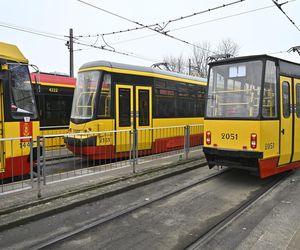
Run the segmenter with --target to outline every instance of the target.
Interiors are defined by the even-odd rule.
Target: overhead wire
[[[192,24],[185,26],[184,26],[177,28],[171,29],[167,32],[171,32],[189,28],[201,25],[208,23],[211,23],[217,21],[223,20],[234,17],[246,14],[252,13],[258,11],[264,10],[269,8],[273,8],[276,6],[272,5],[268,5],[270,6],[267,6],[255,9],[248,11],[242,12],[235,14],[222,17],[209,20],[198,23]],[[160,34],[151,34],[147,35],[125,40],[113,43],[114,44],[119,44],[137,40],[146,38],[159,35]],[[291,2],[296,0],[292,0],[288,2]]]
[[[67,36],[59,35],[55,35],[47,32],[41,31],[37,31],[29,28],[23,27],[19,27],[15,25],[6,23],[0,22],[0,27],[8,28],[11,29],[27,33],[44,37],[54,39],[61,41],[68,42],[69,40],[65,37],[69,37]],[[110,49],[106,48],[106,44],[105,46],[98,46],[94,45],[97,43],[91,44],[90,44],[74,40],[73,43],[83,46],[84,46],[96,49],[100,49],[106,51],[112,52],[114,53],[128,56],[133,57],[144,60],[154,62],[158,61],[157,60],[148,58],[144,56],[138,55],[131,52],[126,52],[118,51],[112,48]]]
[[[275,5],[286,17],[293,25],[295,27],[296,27],[297,30],[300,31],[299,27],[298,27],[294,21],[290,18],[282,8],[281,6],[282,6],[287,3],[289,2],[287,1],[280,4],[276,1],[278,0],[274,1],[276,0],[272,0],[272,1]]]
[[[192,43],[180,38],[176,37],[172,35],[168,34],[169,33],[165,31],[164,32],[162,27],[160,28],[153,28],[149,26],[143,24],[139,22],[120,15],[107,10],[97,6],[89,3],[82,0],[76,0],[81,3],[82,3],[99,10],[114,16],[129,22],[133,23],[137,25],[153,31],[168,37],[172,39],[176,40],[191,46],[196,47],[203,50],[207,51],[213,54],[217,54],[215,52],[208,50],[198,45]],[[246,0],[239,0],[228,4],[228,6],[231,5],[239,3],[244,1]],[[180,20],[180,18],[178,19],[178,18],[175,20]]]
[[[187,15],[168,20],[169,21],[164,21],[148,25],[144,25],[136,21],[131,20],[120,15],[113,13],[102,8],[91,4],[86,2],[82,0],[77,0],[80,2],[87,5],[115,16],[123,19],[127,21],[132,22],[138,25],[139,25],[139,27],[131,28],[118,31],[111,32],[99,34],[89,35],[80,35],[77,37],[95,37],[100,36],[113,35],[143,29],[154,27],[159,27],[159,31],[160,29],[161,31],[166,28],[169,24],[174,22],[183,20],[192,17],[209,12],[213,11],[233,5],[247,0],[239,0],[226,4],[224,4],[211,8],[201,11],[197,12]]]

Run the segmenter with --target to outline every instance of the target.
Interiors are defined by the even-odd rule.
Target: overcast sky
[[[70,28],[74,29],[74,36],[82,36],[99,34],[137,27],[137,25],[75,0],[10,0],[1,2],[0,31],[1,41],[16,44],[31,63],[38,65],[42,72],[60,72],[69,73],[69,53],[65,45]],[[223,39],[230,38],[240,45],[240,55],[263,54],[267,53],[282,58],[295,61],[300,63],[300,56],[296,53],[274,53],[288,50],[292,46],[300,45],[300,32],[270,0],[245,0],[245,1],[220,9],[171,23],[166,27],[165,31],[170,30],[169,34],[191,43],[210,42],[213,48]],[[160,61],[166,56],[177,56],[182,55],[186,58],[190,58],[192,51],[192,46],[183,43],[146,29],[114,35],[108,35],[104,37],[107,44],[115,50],[133,55],[127,56],[101,50],[78,45],[74,45],[75,74],[80,66],[86,62],[98,60],[107,60],[132,64],[148,66]],[[84,1],[121,16],[147,25],[162,22],[236,1],[237,0],[154,0],[150,1],[134,0],[82,0]],[[296,0],[283,5],[282,8],[300,29],[300,0]],[[98,46],[104,46],[105,44],[101,37],[93,37],[89,38],[85,37],[75,41]],[[55,36],[57,39],[35,35],[4,27],[6,25]],[[286,0],[279,0],[280,4]]]

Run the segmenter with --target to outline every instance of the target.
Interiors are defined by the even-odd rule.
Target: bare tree
[[[186,68],[185,61],[182,55],[181,55],[177,57],[172,56],[168,56],[164,57],[163,62],[168,64],[169,69],[174,72],[181,73],[186,73]]]
[[[193,75],[201,77],[207,77],[208,69],[208,58],[211,54],[211,46],[210,42],[206,41],[203,41],[203,42],[196,44],[195,45],[193,48],[192,61],[191,59],[192,65],[190,66],[191,68],[191,75]]]
[[[219,43],[217,47],[216,53],[219,54],[229,54],[233,56],[237,56],[239,54],[240,46],[235,42],[232,39],[228,38],[226,39],[224,39],[220,42]]]
[[[208,69],[209,57],[214,55],[223,54],[229,54],[233,56],[237,56],[240,50],[240,46],[230,38],[228,38],[220,41],[217,46],[215,50],[213,50],[210,41],[203,41],[194,45],[193,48],[190,63],[186,63],[187,59],[186,61],[182,55],[177,57],[173,56],[168,56],[164,57],[163,62],[168,64],[169,69],[174,72],[188,74],[187,69],[190,68],[190,74],[196,76],[206,78],[208,74]]]

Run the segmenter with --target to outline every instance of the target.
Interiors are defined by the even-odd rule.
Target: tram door
[[[134,128],[138,129],[137,139],[138,138],[137,144],[138,146],[138,150],[142,150],[151,149],[152,145],[152,130],[148,129],[152,127],[152,88],[144,86],[134,86],[125,85],[118,84],[116,87],[116,130],[118,130],[116,137],[116,152],[122,152],[129,151],[132,143],[132,136],[126,131],[122,132],[122,130],[133,130]]]
[[[280,130],[280,151],[279,166],[290,163],[292,154],[293,136],[293,120],[292,87],[292,79],[287,77],[280,77],[280,109],[281,107],[280,122],[281,125]]]
[[[293,89],[294,91],[294,135],[294,144],[293,142],[294,148],[294,152],[292,161],[300,161],[300,79],[294,79],[293,83],[294,83]]]
[[[133,130],[133,116],[134,112],[133,105],[133,86],[117,84],[116,87],[116,96],[115,100],[116,100],[115,106],[116,124],[116,130],[118,131],[116,134],[116,152],[125,152],[130,150],[131,144],[131,136],[130,132],[122,130]]]
[[[138,149],[141,150],[151,149],[152,145],[152,137],[153,131],[151,130],[152,126],[152,89],[151,87],[141,86],[136,86],[135,89],[135,127],[138,131],[137,135],[138,141]]]

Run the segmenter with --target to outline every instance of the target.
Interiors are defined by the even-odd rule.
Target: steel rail
[[[149,205],[164,199],[168,198],[200,184],[204,184],[204,183],[217,177],[231,170],[230,169],[226,169],[219,172],[215,173],[189,184],[185,185],[182,187],[174,189],[171,191],[162,195],[159,195],[155,198],[151,200],[146,200],[140,203],[127,208],[122,210],[118,212],[107,216],[103,218],[98,218],[98,219],[79,228],[70,232],[68,232],[57,237],[46,241],[42,243],[32,247],[31,249],[35,250],[50,247],[57,243],[62,242],[72,237],[96,227],[108,222],[112,221],[120,217],[124,216]]]
[[[243,203],[236,209],[232,212],[210,227],[203,233],[198,237],[198,239],[191,244],[184,249],[186,250],[194,250],[203,249],[202,246],[214,237],[223,229],[226,227],[245,212],[245,211],[249,209],[257,203],[255,202],[257,202],[268,194],[273,190],[280,184],[282,183],[289,174],[290,173],[285,173],[278,175],[275,179],[269,182],[262,188],[261,188],[258,193]]]

